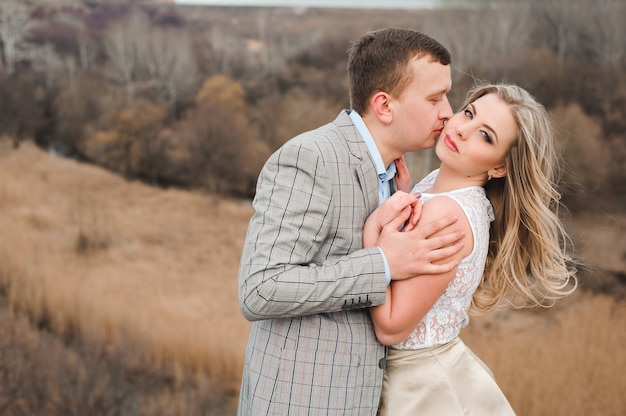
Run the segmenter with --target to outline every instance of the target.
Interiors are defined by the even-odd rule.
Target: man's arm
[[[364,307],[383,303],[386,286],[384,260],[378,248],[361,249],[360,233],[354,242],[340,241],[353,233],[354,222],[348,219],[350,212],[337,213],[336,206],[340,197],[356,204],[352,195],[338,195],[318,149],[311,146],[302,145],[284,147],[268,161],[261,174],[254,203],[255,213],[250,223],[242,254],[239,272],[239,298],[241,311],[248,320],[255,320],[340,311],[348,307]]]

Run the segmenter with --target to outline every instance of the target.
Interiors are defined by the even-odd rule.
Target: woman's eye
[[[487,132],[483,130],[480,131],[483,137],[487,143],[492,143],[492,140],[488,132]]]
[[[473,119],[473,113],[468,109],[464,110],[465,114],[470,120]]]

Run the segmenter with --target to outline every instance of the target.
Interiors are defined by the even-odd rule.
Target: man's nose
[[[453,115],[453,111],[450,105],[447,97],[446,96],[442,102],[442,107],[440,111],[440,118],[447,120],[449,120]]]

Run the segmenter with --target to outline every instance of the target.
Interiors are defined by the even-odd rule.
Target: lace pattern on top
[[[482,187],[476,186],[438,194],[428,194],[426,191],[432,187],[439,170],[435,170],[413,187],[413,192],[418,191],[422,193],[421,199],[423,203],[434,197],[445,196],[452,198],[460,205],[467,217],[473,234],[474,244],[473,251],[459,263],[456,274],[441,297],[437,301],[432,308],[407,338],[399,344],[392,346],[398,349],[413,349],[424,348],[442,344],[453,340],[469,322],[468,311],[474,291],[480,283],[483,273],[488,249],[490,224],[494,219],[492,207]]]

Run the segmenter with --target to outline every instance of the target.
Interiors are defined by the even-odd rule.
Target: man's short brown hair
[[[451,62],[450,52],[436,40],[423,33],[411,29],[395,28],[385,28],[365,34],[350,47],[348,58],[348,71],[350,86],[350,107],[363,116],[368,110],[370,97],[378,91],[383,91],[397,97],[412,80],[412,74],[408,69],[409,61],[416,57],[430,56],[432,60],[448,66]]]

